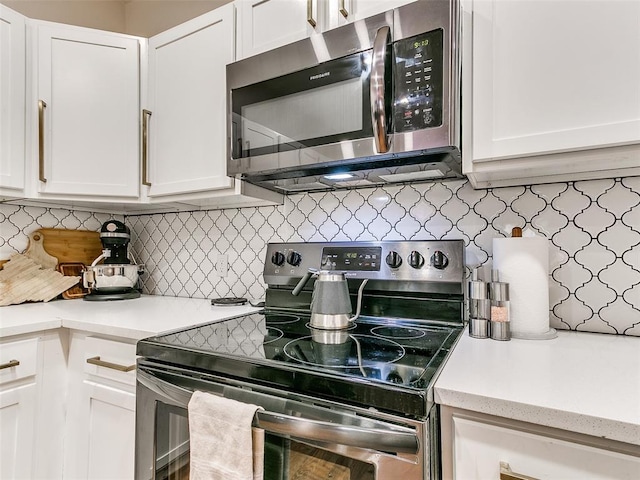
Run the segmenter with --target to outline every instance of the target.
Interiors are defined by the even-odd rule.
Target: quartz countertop
[[[522,340],[516,339],[506,342],[471,338],[466,331],[453,350],[435,385],[435,399],[440,404],[640,445],[640,337],[559,331],[557,338],[549,340]],[[80,299],[33,303],[0,307],[0,338],[62,327],[137,340],[164,332],[249,313],[260,310],[250,306],[211,306],[210,300],[157,296],[143,296],[137,299],[116,301],[90,302]]]
[[[633,444],[640,445],[640,337],[579,332],[559,331],[557,338],[549,340],[525,340],[513,339],[504,342],[487,339],[473,339],[465,332],[452,352],[435,385],[435,399],[439,404],[572,431]]]
[[[219,320],[260,310],[249,305],[241,306],[212,306],[209,300],[162,296],[148,296],[144,295],[136,299],[109,301],[85,301],[81,299],[57,300],[46,303],[30,303],[0,307],[0,338],[9,336],[62,327],[137,340],[163,332]]]

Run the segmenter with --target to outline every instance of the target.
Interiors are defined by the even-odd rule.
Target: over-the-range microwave
[[[231,64],[227,66],[227,113],[228,141],[227,174],[282,193],[368,186],[387,183],[424,181],[436,178],[460,178],[460,79],[459,0],[419,0],[412,3]]]

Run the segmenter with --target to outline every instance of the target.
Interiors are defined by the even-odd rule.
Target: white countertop
[[[215,321],[260,310],[249,305],[241,306],[211,306],[210,300],[160,296],[143,296],[139,298],[126,300],[93,302],[80,299],[66,300],[57,300],[46,303],[32,303],[0,307],[0,338],[9,336],[62,327],[137,340],[163,332]]]
[[[640,337],[577,332],[559,331],[557,338],[550,340],[524,340],[512,339],[506,342],[471,338],[466,331],[452,353],[435,385],[435,399],[440,404],[577,432],[629,443],[640,446]]]
[[[536,341],[513,339],[507,342],[470,338],[466,332],[455,347],[435,385],[435,399],[440,404],[553,427],[640,445],[640,337],[560,331],[557,339]],[[137,340],[160,333],[257,311],[254,307],[211,306],[209,300],[156,296],[143,296],[138,299],[117,301],[91,302],[76,299],[0,307],[0,338],[62,327]]]

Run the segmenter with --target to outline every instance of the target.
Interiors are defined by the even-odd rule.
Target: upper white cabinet
[[[236,0],[238,29],[238,58],[245,58],[310,36],[375,14],[384,12],[404,4],[411,3],[417,0]]]
[[[119,34],[46,22],[34,22],[35,82],[34,93],[27,108],[33,113],[32,120],[33,131],[31,147],[34,155],[39,194],[76,195],[105,198],[139,196],[139,79],[139,39]]]
[[[310,36],[314,31],[314,23],[317,27],[319,0],[236,0],[238,32],[237,33],[238,59],[244,58],[294,42]]]
[[[392,9],[419,0],[326,0],[327,8],[328,28],[333,28],[377,14],[385,12]]]
[[[0,4],[0,192],[4,195],[5,189],[9,189],[6,195],[19,195],[24,187],[25,161],[25,17]]]
[[[148,154],[143,159],[143,183],[149,186],[147,192],[148,197],[233,188],[234,180],[226,175],[226,65],[234,60],[234,8],[231,3],[151,38],[148,50],[149,67],[148,72],[147,107],[143,112],[147,140]]]
[[[640,2],[629,1],[585,0],[544,2],[534,1],[464,0],[463,5],[464,56],[463,75],[463,169],[474,185],[481,187],[538,183],[640,174],[640,27]]]

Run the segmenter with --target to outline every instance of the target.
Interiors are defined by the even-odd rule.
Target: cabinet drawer
[[[91,375],[132,385],[135,385],[136,345],[97,337],[86,337],[84,372]]]
[[[485,478],[497,479],[502,477],[500,470],[503,461],[517,474],[538,479],[548,479],[579,480],[587,478],[591,480],[634,480],[640,478],[640,457],[625,454],[524,431],[517,430],[470,419],[453,416],[454,442],[454,479]]]
[[[0,344],[0,368],[0,384],[6,383],[23,378],[36,375],[38,338],[31,338],[31,339],[8,342]]]

